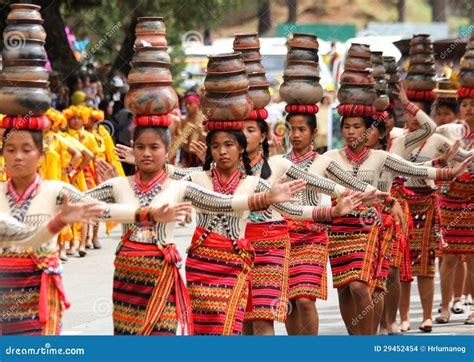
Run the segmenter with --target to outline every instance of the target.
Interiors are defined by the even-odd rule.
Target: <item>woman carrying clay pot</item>
[[[374,334],[374,306],[372,298],[371,283],[380,276],[382,265],[382,255],[377,255],[376,251],[379,245],[378,226],[378,216],[373,208],[360,208],[350,216],[334,220],[329,235],[329,254],[333,275],[333,286],[338,289],[341,313],[347,328],[350,334]],[[341,118],[341,129],[346,144],[343,149],[328,151],[325,155],[338,162],[347,172],[351,172],[354,176],[382,189],[388,189],[396,175],[408,176],[418,178],[445,180],[450,180],[464,170],[473,160],[469,159],[452,169],[438,169],[413,165],[397,156],[381,150],[370,150],[367,146],[367,136],[374,120],[370,117],[353,116],[349,114]],[[388,197],[385,204],[392,205],[394,200]],[[353,107],[348,107],[345,111],[352,112]],[[419,109],[413,109],[414,116]],[[397,218],[394,222],[401,222]]]

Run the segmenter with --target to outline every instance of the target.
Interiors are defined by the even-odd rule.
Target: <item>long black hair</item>
[[[215,135],[219,132],[224,132],[234,137],[237,141],[240,147],[244,150],[242,154],[242,160],[244,165],[245,171],[247,175],[251,175],[251,169],[250,160],[246,151],[247,145],[247,141],[245,136],[243,132],[239,130],[229,130],[223,131],[217,130],[213,130],[207,134],[206,139],[206,143],[207,147],[206,152],[206,156],[203,167],[204,170],[210,170],[213,160],[211,152],[211,143]]]
[[[271,176],[272,172],[270,166],[268,162],[269,154],[270,153],[268,140],[269,128],[268,123],[264,120],[260,119],[256,119],[256,122],[259,129],[262,134],[266,134],[266,135],[262,143],[263,157],[263,163],[261,172],[260,177],[263,179],[267,179]]]
[[[20,130],[29,132],[31,134],[35,147],[39,150],[42,155],[44,151],[43,144],[43,131],[39,130],[20,129],[14,128],[9,128],[5,130],[5,131],[2,138],[2,147],[0,150],[0,154],[4,153],[3,152],[3,148],[4,148],[7,141],[14,133]]]

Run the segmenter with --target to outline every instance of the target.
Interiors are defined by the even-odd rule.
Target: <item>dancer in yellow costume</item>
[[[63,115],[66,117],[68,125],[68,135],[83,145],[93,156],[92,160],[89,160],[82,170],[85,178],[85,189],[89,189],[93,188],[97,185],[93,161],[97,156],[99,152],[99,147],[93,134],[84,129],[84,123],[89,123],[90,112],[90,108],[83,106],[71,106],[63,111]],[[79,238],[79,256],[84,257],[87,255],[86,248],[87,231],[88,229],[87,225],[81,226],[80,238],[78,235],[79,227],[77,223],[74,225],[75,241]],[[68,252],[71,253],[76,250],[73,249]]]

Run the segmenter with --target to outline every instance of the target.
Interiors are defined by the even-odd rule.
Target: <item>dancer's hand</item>
[[[191,214],[191,206],[192,206],[191,202],[185,202],[170,206],[169,204],[165,204],[160,207],[152,208],[151,211],[153,218],[156,223],[182,222],[185,218]]]
[[[298,202],[300,199],[293,197],[294,194],[305,189],[306,187],[306,182],[303,180],[286,181],[286,177],[282,176],[275,182],[273,184],[269,192],[269,196],[268,203],[273,204],[288,202]]]
[[[402,230],[405,235],[406,233],[406,228],[407,220],[405,220],[405,216],[402,208],[398,201],[395,201],[391,212],[396,225],[400,225]]]
[[[463,174],[470,165],[474,160],[474,155],[468,158],[461,163],[454,166],[452,169],[453,178],[455,178]]]
[[[458,152],[461,146],[461,142],[460,140],[456,140],[456,142],[449,147],[439,158],[440,162],[447,164],[451,161],[452,161]]]
[[[121,144],[117,144],[114,149],[115,153],[118,157],[120,162],[124,162],[133,165],[135,165],[135,158],[132,152],[132,148],[126,146]]]
[[[331,217],[340,217],[348,214],[357,207],[362,204],[362,199],[364,198],[365,194],[361,192],[352,192],[346,189],[341,195],[337,202],[336,206],[331,208]]]
[[[202,162],[204,162],[206,157],[206,153],[207,147],[205,143],[201,141],[198,141],[192,140],[189,146],[191,152],[195,154],[200,160]]]
[[[99,218],[102,214],[104,210],[98,203],[91,202],[83,203],[70,203],[69,194],[65,193],[63,196],[63,201],[59,216],[62,222],[69,224],[76,223],[80,223],[89,222],[90,219],[95,219]]]
[[[118,176],[118,172],[115,166],[110,164],[105,161],[98,159],[96,159],[94,164],[95,164],[96,171],[99,177],[102,181],[105,181]]]

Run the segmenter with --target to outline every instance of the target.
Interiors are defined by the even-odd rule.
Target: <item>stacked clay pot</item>
[[[46,33],[42,25],[43,21],[40,12],[40,6],[28,4],[10,4],[11,10],[6,19],[7,25],[3,34],[3,47],[2,51],[3,67],[0,77],[0,113],[4,114],[22,116],[40,116],[51,107],[51,99],[49,90],[48,73],[45,67],[47,56],[44,48]]]
[[[265,74],[265,67],[261,64],[260,43],[258,37],[258,33],[240,33],[235,35],[233,46],[234,52],[240,52],[241,56],[246,68],[246,73],[248,77],[249,87],[248,91],[254,105],[255,109],[260,109],[265,107],[270,102],[271,96],[268,88],[269,84]]]
[[[395,57],[391,56],[383,56],[383,61],[386,73],[385,77],[387,82],[387,94],[389,97],[391,102],[395,102],[397,96],[393,93],[397,91],[397,86],[399,83],[400,79],[398,63],[396,61]]]
[[[344,62],[344,71],[341,75],[340,82],[340,86],[337,97],[341,105],[349,104],[353,104],[369,106],[373,105],[377,97],[375,86],[375,80],[372,74],[371,52],[368,45],[362,44],[352,43]]]
[[[418,91],[432,91],[436,85],[436,80],[435,76],[436,74],[433,44],[428,34],[417,34],[419,35],[414,35],[410,42],[409,59],[409,65],[405,82],[407,89]]]
[[[161,115],[167,114],[177,106],[178,100],[176,93],[172,86],[173,81],[170,69],[171,63],[169,55],[167,51],[166,28],[162,17],[140,17],[135,28],[136,39],[134,44],[135,54],[130,63],[131,69],[128,75],[127,82],[130,87],[125,100],[126,107],[136,116]]]
[[[385,110],[388,105],[390,101],[387,95],[387,82],[385,78],[385,68],[383,60],[383,51],[371,51],[371,61],[373,69],[372,74],[374,78],[375,82],[375,89],[377,94],[377,98],[374,103],[375,111],[381,111]]]
[[[210,122],[217,121],[221,122],[228,121],[243,121],[251,112],[254,106],[249,94],[249,81],[246,72],[246,67],[239,52],[223,54],[208,56],[207,74],[204,82],[205,94],[201,106],[202,111]]]
[[[465,53],[461,60],[461,67],[458,79],[461,86],[469,88],[474,88],[474,32],[472,32],[470,38],[466,47]]]
[[[286,59],[287,63],[283,76],[284,81],[280,88],[279,92],[282,99],[289,104],[313,105],[319,102],[323,95],[323,90],[319,82],[320,78],[319,71],[318,53],[319,45],[316,35],[299,33],[294,33],[292,38],[287,42],[288,50]]]

